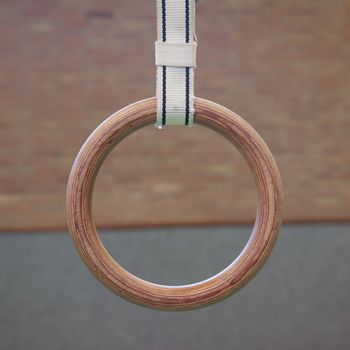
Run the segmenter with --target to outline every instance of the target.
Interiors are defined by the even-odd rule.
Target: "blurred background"
[[[65,190],[70,168],[81,145],[98,124],[119,108],[155,94],[154,42],[156,37],[155,1],[138,1],[137,8],[127,0],[0,0],[0,349],[93,349],[114,346],[120,349],[211,349],[215,347],[249,349],[345,349],[350,345],[350,255],[350,20],[350,2],[346,0],[240,0],[202,1],[197,5],[198,66],[196,73],[196,95],[220,103],[242,116],[260,133],[272,151],[280,168],[285,192],[285,224],[271,258],[257,277],[235,296],[219,304],[198,311],[170,313],[148,310],[128,303],[110,293],[91,276],[77,255],[67,233],[65,214]],[[94,195],[94,217],[106,247],[121,264],[136,275],[154,282],[172,284],[192,283],[217,273],[237,256],[249,238],[256,211],[255,186],[249,170],[238,152],[225,140],[211,131],[196,125],[192,128],[169,127],[161,131],[148,127],[128,137],[111,154],[101,168]]]

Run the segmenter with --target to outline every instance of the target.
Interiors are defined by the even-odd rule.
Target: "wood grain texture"
[[[126,271],[108,254],[99,237],[92,218],[92,197],[95,180],[102,163],[113,148],[123,139],[137,130],[155,121],[156,99],[152,98],[135,103],[114,114],[98,127],[87,140],[80,151],[74,163],[69,180],[67,191],[67,216],[72,238],[81,257],[92,273],[103,283],[114,292],[131,301],[152,308],[171,310],[181,310],[198,308],[218,301],[232,294],[244,285],[260,269],[270,253],[277,237],[282,218],[282,189],[280,175],[273,157],[265,143],[249,124],[228,109],[209,101],[196,98],[195,103],[195,123],[211,128],[229,140],[240,151],[250,168],[256,182],[258,203],[255,225],[248,243],[236,260],[224,270],[213,277],[195,284],[174,287],[159,285],[142,280]]]

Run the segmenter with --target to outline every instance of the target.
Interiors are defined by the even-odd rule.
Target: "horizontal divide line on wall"
[[[200,223],[196,222],[171,223],[155,224],[149,224],[141,225],[143,224],[123,225],[97,225],[98,230],[104,230],[108,231],[115,230],[117,231],[122,230],[139,230],[146,229],[177,228],[189,228],[220,227],[239,226],[254,225],[254,221],[246,221],[222,222],[224,221],[216,222],[204,222]],[[0,228],[0,234],[17,233],[56,233],[60,232],[64,233],[68,233],[68,227],[59,226],[46,227],[48,228],[42,227],[18,228]],[[289,225],[300,225],[298,224],[306,225],[334,223],[345,224],[350,223],[350,218],[320,219],[311,218],[307,219],[283,220],[283,224]],[[283,225],[282,226],[282,232],[283,230]]]

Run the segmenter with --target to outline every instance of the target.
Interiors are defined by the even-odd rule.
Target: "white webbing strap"
[[[164,125],[192,125],[194,112],[194,69],[196,65],[195,13],[195,0],[156,0],[157,8],[157,41],[155,45],[156,52],[157,78],[157,86],[156,90],[157,102],[157,126],[160,127]]]

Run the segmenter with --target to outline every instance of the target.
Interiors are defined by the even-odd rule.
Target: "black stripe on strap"
[[[189,99],[190,81],[190,68],[188,67],[186,67],[186,108],[185,121],[185,125],[189,125],[189,118],[190,112],[189,107],[190,103]]]
[[[162,125],[166,125],[166,66],[163,66],[162,83]],[[165,42],[166,40],[166,0],[162,0],[162,41]]]
[[[166,0],[162,0],[162,41],[165,42],[166,40]]]
[[[166,66],[163,66],[162,86],[162,125],[165,125],[166,123]]]
[[[185,16],[186,34],[186,40],[185,38],[186,43],[189,43],[190,25],[190,19],[189,0],[186,0],[185,3],[185,8],[186,6],[185,12]]]

